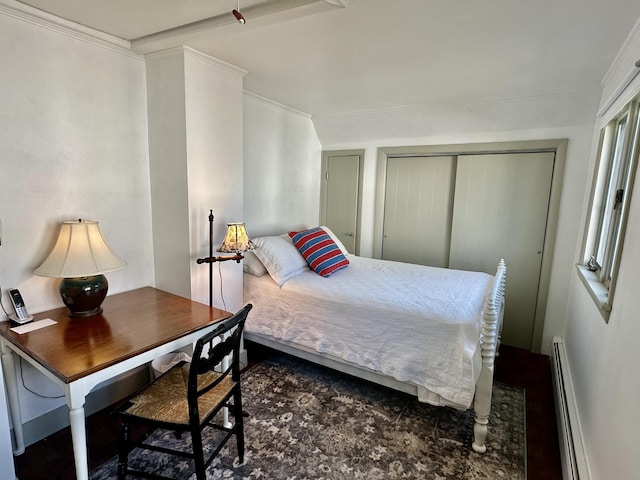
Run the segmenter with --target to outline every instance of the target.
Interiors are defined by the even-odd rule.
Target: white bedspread
[[[260,277],[245,273],[245,301],[253,303],[254,309],[245,326],[246,331],[256,333],[302,346],[384,374],[417,386],[420,400],[435,404],[466,408],[471,406],[480,369],[479,337],[484,299],[493,277],[484,273],[445,269],[378,260],[349,255],[350,266],[325,279],[310,270],[288,280],[280,289],[268,274]]]

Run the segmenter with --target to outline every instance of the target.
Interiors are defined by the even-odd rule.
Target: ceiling
[[[561,93],[599,92],[603,76],[640,15],[640,3],[636,0],[538,0],[534,1],[500,0],[240,0],[240,8],[248,22],[244,25],[236,23],[230,11],[238,6],[236,0],[22,0],[26,4],[80,24],[129,40],[134,51],[143,54],[183,44],[247,70],[243,86],[249,91],[318,117],[325,117],[428,105],[453,105],[554,95]]]

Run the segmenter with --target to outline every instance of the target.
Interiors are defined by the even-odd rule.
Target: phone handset
[[[12,289],[9,293],[10,298],[16,313],[14,314],[10,314],[9,318],[13,321],[20,324],[28,322],[32,320],[33,316],[28,313],[23,299],[20,293],[17,289]]]

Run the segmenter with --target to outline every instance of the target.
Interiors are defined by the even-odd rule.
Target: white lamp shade
[[[102,274],[125,268],[127,264],[116,255],[109,247],[105,241],[99,228],[98,222],[78,220],[79,221],[67,221],[62,223],[56,244],[44,262],[34,271],[35,275],[58,278],[65,278],[84,277]]]

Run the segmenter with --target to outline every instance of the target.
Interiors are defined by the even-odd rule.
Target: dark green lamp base
[[[64,278],[60,285],[60,293],[63,301],[69,311],[69,316],[74,317],[88,317],[102,313],[101,305],[107,294],[108,288],[108,283],[105,275],[96,275],[94,276],[71,278]]]

